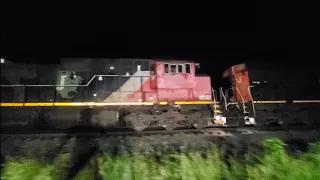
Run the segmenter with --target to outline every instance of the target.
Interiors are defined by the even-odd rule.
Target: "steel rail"
[[[280,127],[265,127],[261,128],[249,127],[243,127],[231,128],[233,127],[205,128],[200,130],[198,129],[179,129],[170,131],[164,130],[154,130],[154,129],[142,131],[134,131],[130,129],[106,130],[94,130],[90,129],[86,130],[60,131],[33,131],[29,132],[25,131],[15,132],[1,132],[1,137],[23,137],[27,138],[38,137],[42,138],[51,137],[84,137],[115,136],[137,136],[156,135],[179,134],[194,134],[214,136],[233,136],[251,134],[260,134],[273,132],[294,131],[312,131],[310,130],[320,131],[320,127],[316,126],[302,127],[299,126],[295,127],[286,128]]]

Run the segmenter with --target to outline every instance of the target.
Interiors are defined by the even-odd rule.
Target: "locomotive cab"
[[[197,76],[195,73],[195,69],[200,66],[198,63],[183,61],[156,61],[156,71],[157,87],[158,97],[159,101],[171,102],[180,101],[186,102],[210,101],[212,100],[211,89],[211,82],[209,76]]]

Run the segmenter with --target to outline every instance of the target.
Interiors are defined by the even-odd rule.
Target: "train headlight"
[[[214,119],[217,120],[221,120],[221,116],[220,115],[216,115]]]

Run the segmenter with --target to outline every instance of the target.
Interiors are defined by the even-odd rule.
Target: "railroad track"
[[[188,128],[178,129],[170,131],[159,129],[150,129],[143,131],[134,131],[128,128],[99,129],[77,129],[65,130],[43,131],[29,131],[1,132],[1,137],[8,137],[12,136],[17,137],[39,137],[43,138],[48,137],[82,137],[89,136],[93,137],[108,136],[137,136],[154,135],[177,134],[194,134],[214,136],[233,136],[251,134],[260,134],[276,132],[282,132],[297,131],[301,132],[306,131],[320,131],[320,126],[296,126],[294,127],[265,127],[261,128],[251,127],[213,127],[205,128],[201,130]]]
[[[78,131],[58,131],[16,132],[12,133],[6,132],[1,132],[1,154],[5,156],[19,157],[24,156],[42,158],[49,157],[53,154],[78,151],[95,146],[102,152],[111,153],[115,151],[142,152],[156,152],[160,151],[166,152],[167,150],[178,149],[181,147],[186,147],[189,149],[198,150],[209,149],[216,145],[228,149],[235,151],[239,151],[243,148],[250,147],[254,147],[263,140],[274,137],[277,137],[284,140],[299,139],[308,142],[315,142],[320,140],[320,127],[302,127],[280,128],[276,127],[270,128],[256,128],[250,127],[232,128],[228,128],[206,128],[201,130],[195,129],[179,129],[172,131],[149,130],[138,132],[129,129],[107,130],[89,130],[80,132]]]

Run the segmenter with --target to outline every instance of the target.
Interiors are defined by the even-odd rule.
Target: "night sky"
[[[2,6],[1,41],[0,55],[6,59],[17,62],[57,63],[60,57],[94,57],[117,58],[137,58],[188,59],[200,62],[202,71],[213,76],[219,75],[229,66],[233,64],[251,61],[304,61],[318,59],[310,56],[311,52],[315,49],[306,48],[309,33],[305,33],[302,29],[306,29],[308,22],[299,15],[296,10],[289,10],[286,3],[260,2],[250,1],[214,3],[198,9],[188,9],[180,4],[178,10],[174,8],[170,10],[158,7],[150,9],[140,6],[141,9],[116,8],[110,5],[99,5],[66,3],[57,5],[46,1],[6,1]],[[301,27],[299,23],[305,23]]]

